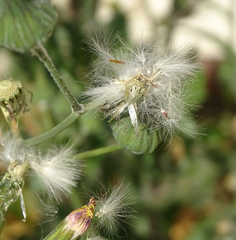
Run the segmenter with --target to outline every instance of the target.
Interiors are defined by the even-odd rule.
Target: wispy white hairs
[[[126,222],[126,220],[132,216],[133,210],[130,206],[131,202],[132,204],[132,200],[130,197],[130,189],[129,185],[126,186],[121,182],[108,190],[103,194],[101,196],[97,196],[96,199],[98,199],[95,216],[99,218],[97,222],[97,227],[103,230],[104,234],[107,235],[116,235],[117,233],[117,226],[121,226],[122,228],[122,222]]]
[[[35,157],[31,162],[31,167],[42,182],[46,188],[47,192],[49,196],[54,196],[59,201],[61,195],[65,195],[69,193],[71,189],[71,187],[76,185],[76,180],[80,177],[81,173],[81,164],[76,161],[72,159],[73,152],[72,148],[60,148],[55,146],[49,149],[42,153],[38,151]]]

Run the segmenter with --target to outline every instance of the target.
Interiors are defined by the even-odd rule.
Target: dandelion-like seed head
[[[141,124],[154,131],[158,130],[161,134],[164,141],[178,130],[190,133],[185,128],[184,117],[189,114],[189,107],[191,107],[186,101],[186,94],[185,90],[189,85],[193,83],[193,77],[198,65],[192,62],[189,56],[189,51],[170,51],[164,46],[160,46],[153,41],[146,44],[141,44],[137,46],[132,43],[126,42],[119,37],[116,37],[117,42],[106,39],[101,42],[98,38],[90,40],[90,45],[93,51],[97,54],[98,58],[93,64],[88,75],[93,85],[84,93],[88,100],[88,109],[99,109],[103,114],[105,118],[109,118],[109,122],[115,119],[120,120],[124,114],[128,114],[131,122],[138,136],[139,126]],[[122,45],[117,48],[116,44]]]

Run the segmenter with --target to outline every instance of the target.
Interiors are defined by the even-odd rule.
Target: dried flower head
[[[8,111],[9,115],[9,119],[11,119],[16,118],[16,117],[22,110],[24,114],[27,110],[28,110],[25,95],[25,88],[23,88],[20,82],[21,81],[17,81],[10,79],[6,79],[8,80],[1,80],[0,83],[0,94],[1,92],[0,99],[0,106],[1,106]],[[31,100],[32,98],[32,92],[31,94]]]
[[[138,136],[139,126],[141,124],[154,131],[158,130],[164,140],[172,136],[179,130],[192,134],[185,126],[185,116],[189,114],[189,110],[190,105],[186,102],[186,90],[193,81],[193,77],[198,65],[192,62],[188,56],[190,51],[171,51],[155,42],[150,42],[146,44],[137,45],[127,42],[118,37],[113,41],[107,38],[100,41],[96,38],[90,40],[90,45],[93,51],[97,54],[98,58],[93,64],[88,75],[92,83],[91,88],[87,90],[84,94],[88,100],[88,109],[97,109],[102,112],[105,118],[109,118],[109,122],[115,119],[119,120],[127,113],[134,128]]]

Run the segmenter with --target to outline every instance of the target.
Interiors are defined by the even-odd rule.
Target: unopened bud
[[[52,233],[43,240],[67,239],[71,239],[71,240],[75,239],[79,239],[82,237],[89,227],[94,216],[95,207],[96,203],[96,200],[92,197],[90,200],[88,205],[85,205],[77,209],[72,212],[56,227]]]
[[[96,201],[94,198],[91,198],[89,202],[89,204],[75,210],[69,214],[66,218],[67,223],[66,227],[71,230],[75,231],[77,236],[78,237],[83,235],[89,227],[91,223],[92,218],[94,217],[94,213]]]

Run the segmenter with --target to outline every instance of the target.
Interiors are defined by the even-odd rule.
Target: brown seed
[[[109,62],[117,63],[124,64],[125,64],[125,62],[117,60],[109,60]]]

